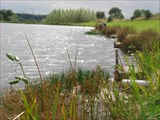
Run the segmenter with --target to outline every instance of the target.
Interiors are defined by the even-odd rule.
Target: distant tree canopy
[[[123,19],[124,17],[121,11],[122,10],[117,7],[114,7],[110,9],[108,13],[113,20],[113,18],[118,19]]]
[[[108,22],[112,22],[113,19],[110,15],[108,18]]]
[[[137,9],[136,9],[133,14],[134,14],[134,16],[135,18],[143,16],[142,15],[142,14],[141,10]]]
[[[7,9],[9,10],[3,9],[1,10],[0,11],[0,20],[10,21],[14,14],[12,11],[12,10]]]
[[[143,10],[137,9],[133,12],[133,16],[131,17],[131,21],[132,20],[139,17],[145,17],[147,19],[151,17],[152,17],[152,12],[151,14],[150,10],[146,10],[142,9]]]
[[[105,12],[103,11],[97,11],[96,14],[97,19],[107,18],[105,16]]]
[[[146,10],[145,13],[145,15],[144,15],[146,19],[147,19],[151,17],[152,17],[153,14],[149,11],[151,10]]]
[[[16,13],[17,17],[18,17],[19,21],[25,21],[29,20],[36,21],[41,21],[47,16],[43,15],[36,15],[32,14],[20,13]]]
[[[67,10],[61,9],[54,10],[48,15],[47,15],[46,19],[43,21],[47,24],[59,24],[74,23],[87,22],[92,21],[96,19],[96,15],[95,11],[88,9],[81,8],[79,9],[65,9]]]
[[[35,22],[35,23],[40,21],[40,22],[47,16],[43,15],[36,15],[32,14],[18,13],[13,13],[13,11],[11,10],[2,9],[1,11],[0,9],[0,21],[15,22],[27,22],[28,24],[28,22],[32,23]]]

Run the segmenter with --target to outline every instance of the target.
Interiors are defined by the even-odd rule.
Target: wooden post
[[[118,64],[119,64],[118,61],[118,49],[116,49],[115,52],[115,57],[116,61],[115,59],[116,62],[114,75],[114,79],[117,81],[119,81],[119,77]]]
[[[118,62],[118,49],[116,49],[115,51],[116,63],[116,67],[119,63]]]

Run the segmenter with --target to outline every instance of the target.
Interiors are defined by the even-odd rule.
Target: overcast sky
[[[64,9],[71,8],[88,8],[93,9],[97,11],[104,11],[108,17],[108,11],[113,7],[119,7],[126,18],[130,18],[132,16],[135,9],[148,9],[153,13],[160,13],[160,0],[51,0],[27,0],[1,0],[1,9],[10,9],[14,11],[12,12],[19,13],[31,13],[33,12],[35,14],[47,14],[53,10],[53,9],[64,8]]]

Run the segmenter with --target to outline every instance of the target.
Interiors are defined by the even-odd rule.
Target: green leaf
[[[29,108],[29,104],[25,95],[22,90],[18,89],[20,90],[18,90],[21,95],[22,95],[22,99],[24,103],[25,108],[28,116],[30,119],[31,120],[35,120],[34,116],[32,114],[34,106],[34,105],[36,101],[34,101],[31,107],[32,108]]]
[[[34,107],[35,109],[36,102],[36,98],[34,98],[34,100],[30,108],[30,113],[33,113]]]
[[[59,100],[59,91],[58,93],[59,89],[59,86],[55,97],[53,109],[52,114],[52,120],[55,120],[57,111],[57,108]]]
[[[7,53],[6,55],[10,60],[14,61],[15,60],[15,56],[10,53]]]
[[[14,80],[8,83],[12,85],[13,84],[15,84],[19,82],[19,80],[18,80]]]

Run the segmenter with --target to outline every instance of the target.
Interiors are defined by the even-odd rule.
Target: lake
[[[8,87],[9,80],[14,80],[15,75],[22,75],[21,69],[15,62],[11,61],[6,57],[6,53],[11,53],[18,56],[23,64],[24,70],[29,80],[31,80],[39,77],[33,58],[25,37],[25,33],[27,35],[35,55],[40,68],[41,73],[45,76],[54,73],[65,71],[71,68],[66,50],[68,49],[71,60],[74,63],[76,52],[78,48],[77,63],[77,68],[80,68],[88,70],[95,69],[97,65],[100,65],[103,69],[108,70],[113,75],[113,68],[115,64],[115,50],[113,46],[113,41],[110,39],[103,36],[86,35],[84,33],[94,28],[90,27],[65,26],[40,25],[22,24],[0,23],[1,29],[1,56],[0,54],[1,60],[1,87]]]

